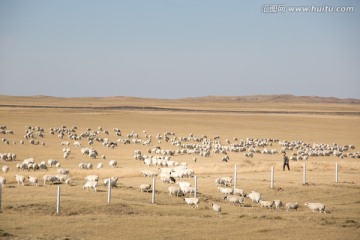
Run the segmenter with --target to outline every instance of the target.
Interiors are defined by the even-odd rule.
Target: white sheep
[[[88,181],[84,184],[83,189],[87,188],[86,189],[88,190],[92,188],[93,188],[95,192],[97,191],[96,188],[98,185],[98,181]]]
[[[144,160],[144,164],[149,167],[152,163],[152,159],[151,158],[147,158],[145,159]]]
[[[232,177],[223,177],[216,179],[215,182],[217,185],[226,186],[231,186],[232,184]]]
[[[118,177],[116,177],[112,176],[114,177],[104,179],[104,186],[107,186],[109,184],[109,180],[110,178],[110,183],[111,187],[117,187],[117,183]]]
[[[273,203],[274,201],[274,207],[277,209],[281,209],[279,208],[283,205],[282,204],[281,200],[274,200]]]
[[[321,214],[322,212],[326,213],[325,209],[325,205],[321,203],[312,203],[306,202],[304,205],[306,206],[314,212],[316,211],[314,210],[318,210]]]
[[[89,175],[85,177],[85,180],[88,181],[98,181],[99,180],[99,176],[95,175]]]
[[[181,182],[177,182],[177,184],[178,184],[180,188],[191,187],[191,183],[183,181]]]
[[[253,191],[251,193],[246,196],[252,200],[252,202],[260,203],[259,202],[261,198],[261,194],[257,192]]]
[[[185,170],[177,170],[179,169],[175,170],[175,171],[171,173],[171,176],[174,178],[184,178],[186,173],[185,174]]]
[[[246,195],[243,189],[235,188],[233,193],[234,195],[238,195],[245,196]]]
[[[71,185],[72,181],[72,179],[71,178],[67,178],[65,181],[65,184],[70,185]]]
[[[24,187],[25,180],[26,178],[24,176],[20,175],[15,175],[15,178],[17,182],[17,184],[22,184]]]
[[[49,167],[57,166],[55,165],[59,162],[57,160],[49,159],[48,162]]]
[[[190,169],[185,169],[184,172],[184,176],[189,178],[194,176],[194,170]]]
[[[212,202],[212,207],[216,214],[221,213],[221,206],[217,204],[213,203]]]
[[[26,168],[30,171],[31,170],[33,169],[33,164],[37,164],[35,163],[28,163]]]
[[[65,182],[67,178],[68,180],[69,176],[65,174],[57,174],[59,175],[55,175],[55,176],[59,182]]]
[[[170,186],[169,188],[168,186],[169,195],[176,195],[178,198],[181,194],[182,196],[182,193],[180,187],[174,186]]]
[[[194,188],[190,186],[191,187],[185,187],[181,188],[181,190],[183,194],[184,195],[188,194],[189,192],[189,194],[194,193],[195,189]]]
[[[28,168],[28,165],[23,163],[17,163],[16,166],[17,170],[18,169],[24,170]]]
[[[199,200],[198,198],[184,198],[184,201],[191,207],[195,206],[193,207],[198,208]]]
[[[61,168],[56,170],[58,171],[57,172],[60,174],[69,174],[69,169]]]
[[[300,205],[296,202],[287,202],[289,203],[285,203],[287,204],[285,205],[288,212],[290,209],[294,209],[297,210],[299,206]]]
[[[69,146],[70,144],[71,143],[67,141],[64,141],[60,143],[62,144],[60,145],[65,146]]]
[[[32,165],[31,163],[31,167],[29,166],[28,168],[30,169],[28,170],[33,169],[35,171],[40,169],[39,165],[37,163],[33,163]]]
[[[151,191],[151,184],[141,184],[140,187],[140,191],[143,192],[147,192]]]
[[[29,176],[28,175],[29,185],[34,186],[38,186],[38,178],[37,177]]]
[[[99,169],[103,168],[103,163],[98,163],[97,165],[97,169]]]
[[[225,200],[229,201],[230,205],[231,203],[235,205],[235,204],[239,203],[239,206],[245,206],[243,205],[244,199],[244,197],[243,196],[235,195],[226,195],[228,196],[224,196],[224,200]]]
[[[5,184],[6,182],[6,178],[1,176],[0,177],[0,182],[1,184]]]
[[[5,164],[2,168],[2,170],[5,174],[6,173],[9,171],[9,167],[6,165]]]
[[[167,176],[164,176],[160,177],[160,178],[163,183],[167,183],[171,184],[176,183],[174,181],[175,179],[169,175],[170,176],[165,177]]]
[[[81,147],[81,143],[78,141],[74,141],[73,144],[75,147]]]
[[[163,172],[161,172],[158,177],[160,178],[163,183],[173,183],[173,182],[169,173]]]
[[[79,168],[82,169],[87,169],[87,164],[85,163],[79,163]]]
[[[110,160],[109,163],[110,167],[115,168],[117,167],[117,161],[115,160]]]
[[[157,175],[158,174],[154,171],[148,170],[145,170],[143,171],[140,172],[145,176],[143,177],[156,177]]]
[[[43,176],[44,184],[45,186],[46,184],[46,182],[50,182],[51,184],[55,184],[54,183],[59,181],[59,180],[56,176],[52,175],[45,175]]]
[[[39,169],[43,170],[47,170],[48,169],[46,165],[45,161],[43,161],[38,165],[39,167]]]
[[[91,163],[87,163],[86,166],[87,169],[93,169],[93,164]]]
[[[31,163],[34,163],[35,162],[33,158],[27,158],[29,159],[25,159],[23,162],[23,164],[29,165],[27,164]]]
[[[273,205],[274,205],[274,201],[271,201],[259,200],[259,203],[261,207],[266,207],[272,209]]]
[[[96,159],[96,158],[98,154],[96,150],[90,150],[88,156],[91,158]]]
[[[63,153],[63,158],[66,159],[69,157],[70,153],[71,152],[67,152],[67,151]]]
[[[229,188],[220,187],[216,188],[224,195],[229,195],[233,193],[233,189]]]

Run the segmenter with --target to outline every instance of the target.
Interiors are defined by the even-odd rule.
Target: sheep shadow
[[[101,190],[97,189],[96,192],[107,192],[107,190]]]

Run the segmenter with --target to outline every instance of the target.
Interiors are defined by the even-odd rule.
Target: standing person
[[[285,167],[286,165],[289,171],[290,171],[289,163],[289,159],[286,155],[286,153],[284,153],[283,158],[283,171],[285,171]]]

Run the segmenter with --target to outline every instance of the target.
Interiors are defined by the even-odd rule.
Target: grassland
[[[142,183],[151,183],[151,179],[142,177],[140,171],[147,168],[140,161],[132,159],[136,148],[143,152],[156,145],[164,149],[178,149],[169,143],[153,141],[149,147],[135,144],[121,145],[114,149],[108,149],[96,142],[94,146],[100,153],[107,156],[107,160],[91,159],[81,154],[80,149],[71,146],[72,153],[69,159],[63,160],[61,140],[47,132],[50,127],[77,126],[80,132],[88,128],[96,129],[100,126],[110,131],[110,135],[100,134],[112,140],[118,139],[111,130],[117,126],[125,134],[135,131],[143,138],[142,131],[155,136],[166,131],[173,132],[178,136],[188,136],[191,132],[196,136],[220,136],[222,140],[238,138],[273,138],[283,140],[302,140],[309,143],[354,144],[357,152],[360,146],[360,115],[322,114],[309,114],[313,112],[359,112],[359,104],[288,102],[228,102],[192,100],[142,100],[127,98],[118,103],[116,99],[57,99],[41,97],[24,99],[2,97],[0,104],[37,106],[151,106],[173,108],[249,110],[254,113],[241,114],[235,113],[120,110],[45,108],[22,108],[0,107],[0,123],[15,131],[14,135],[0,135],[10,141],[10,145],[0,144],[0,152],[16,153],[18,161],[12,162],[0,161],[0,167],[5,164],[10,166],[10,172],[3,174],[8,180],[3,189],[2,213],[0,213],[0,239],[236,239],[360,239],[360,164],[358,159],[327,157],[315,157],[308,160],[308,185],[302,185],[302,162],[291,161],[291,171],[283,172],[281,155],[270,155],[257,154],[249,160],[241,153],[230,153],[230,163],[221,162],[221,155],[213,154],[208,158],[199,157],[195,164],[190,155],[173,156],[174,160],[188,163],[188,167],[194,169],[198,179],[200,204],[198,209],[189,208],[181,198],[170,197],[167,192],[168,185],[157,180],[156,204],[151,204],[151,194],[139,192],[138,186]],[[48,185],[35,187],[17,185],[14,176],[17,172],[15,164],[31,156],[38,162],[54,159],[60,160],[63,167],[71,169],[71,175],[74,180],[74,186],[62,185],[61,215],[55,215],[56,186]],[[238,186],[248,192],[254,190],[261,192],[264,198],[270,200],[279,199],[284,202],[297,201],[301,205],[298,211],[288,212],[283,209],[279,211],[263,209],[247,200],[245,207],[232,206],[223,202],[214,182],[216,177],[233,175],[234,164],[238,165]],[[106,188],[102,186],[98,192],[82,190],[83,178],[90,174],[98,174],[101,180],[111,176],[119,176],[118,188],[112,190],[112,202],[108,206]],[[17,143],[23,138],[25,125],[39,126],[45,129],[44,146]],[[328,214],[313,213],[302,205],[307,201],[325,203]],[[104,169],[81,170],[77,167],[80,162],[104,163]],[[211,208],[212,201],[222,205],[222,215],[215,215]],[[270,166],[275,166],[275,189],[270,189]],[[268,109],[294,111],[290,114],[257,113]],[[116,159],[119,163],[117,169],[110,169],[107,164],[110,159]],[[335,183],[335,161],[339,163],[339,183]],[[21,172],[20,174],[42,177],[45,172]],[[49,169],[48,174],[56,173],[56,169]],[[308,111],[309,113],[295,114],[296,111]],[[86,141],[80,142],[87,147]],[[273,148],[280,149],[275,143]],[[18,141],[15,146],[11,141]]]

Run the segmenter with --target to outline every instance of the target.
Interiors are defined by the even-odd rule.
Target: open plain
[[[16,153],[16,161],[0,161],[0,167],[7,165],[11,169],[6,173],[0,173],[7,181],[3,186],[0,219],[0,239],[328,239],[360,239],[360,158],[348,157],[349,153],[358,153],[360,148],[360,103],[298,99],[286,97],[279,100],[258,98],[249,100],[237,99],[210,99],[160,100],[127,98],[83,99],[63,99],[47,97],[30,97],[26,98],[0,96],[0,125],[12,130],[13,134],[0,133],[0,138],[8,140],[9,144],[0,141],[0,153]],[[215,141],[216,135],[223,146],[239,143],[243,139],[273,139],[272,145],[266,148],[277,150],[277,154],[255,153],[252,158],[245,157],[243,152],[228,152],[229,162],[221,161],[224,154],[211,152],[209,158],[195,154],[176,154],[170,159],[180,163],[187,163],[187,167],[193,169],[197,177],[198,197],[200,201],[198,208],[190,208],[181,197],[169,196],[167,188],[172,185],[156,180],[155,204],[151,204],[151,193],[140,192],[139,184],[152,183],[152,179],[141,176],[141,170],[158,170],[159,166],[145,166],[143,161],[134,159],[134,150],[140,150],[142,154],[162,156],[147,151],[156,147],[166,150],[178,150],[183,148],[173,145],[171,139],[190,136]],[[286,211],[284,206],[278,210],[262,208],[246,198],[244,207],[231,205],[224,201],[215,183],[215,179],[224,176],[234,176],[234,165],[237,165],[237,187],[248,193],[254,190],[261,193],[264,200],[281,200],[284,204],[288,202],[299,202],[298,211]],[[307,184],[303,184],[303,160],[290,161],[291,171],[282,171],[282,158],[280,142],[302,141],[312,146],[320,143],[335,146],[355,145],[355,149],[344,152],[343,158],[333,156],[310,156],[307,161]],[[44,185],[42,179],[45,174],[57,174],[56,167],[49,167],[47,171],[18,170],[15,165],[28,158],[33,158],[38,163],[52,159],[58,160],[62,167],[70,170],[71,184]],[[94,159],[82,154],[80,148],[73,145],[74,140],[65,135],[62,140],[55,134],[50,134],[50,128],[58,128],[62,126],[73,130],[79,135],[86,131],[98,131],[97,138],[107,138],[118,145],[109,149],[97,140],[90,146],[86,138],[78,139],[82,147],[94,147],[100,155]],[[44,128],[44,136],[33,136],[40,144],[31,144],[24,137],[26,126]],[[93,174],[100,176],[99,186],[96,192],[82,189],[86,176]],[[104,179],[113,176],[119,177],[117,187],[112,189],[111,203],[107,205],[107,188],[102,185]],[[15,182],[15,174],[39,177],[39,186],[32,186],[26,181],[24,187]],[[320,202],[326,205],[326,213],[313,212],[304,206],[304,202]],[[57,186],[61,186],[61,214],[56,214],[56,196]],[[274,188],[270,189],[270,170],[273,165],[275,170]],[[79,169],[79,163],[92,163],[95,167],[91,170]],[[211,203],[218,203],[222,209],[221,214],[214,214]],[[69,157],[63,159],[63,147],[72,149]],[[337,161],[339,168],[339,182],[335,183],[335,165]],[[151,138],[150,144],[132,143],[133,138],[143,141]],[[113,159],[118,161],[117,168],[110,168],[108,162]],[[164,132],[172,133],[168,142],[164,138]],[[201,142],[183,140],[187,144],[201,144]],[[115,135],[114,128],[121,129],[121,136]],[[129,139],[131,144],[123,144],[119,139]],[[289,157],[298,149],[286,150]],[[127,137],[131,132],[138,133],[137,137]],[[95,168],[98,163],[104,163],[102,169]],[[183,180],[194,183],[194,177]],[[60,145],[67,140],[70,146]],[[122,108],[122,106],[135,106],[136,108]],[[256,147],[262,152],[265,147]]]

